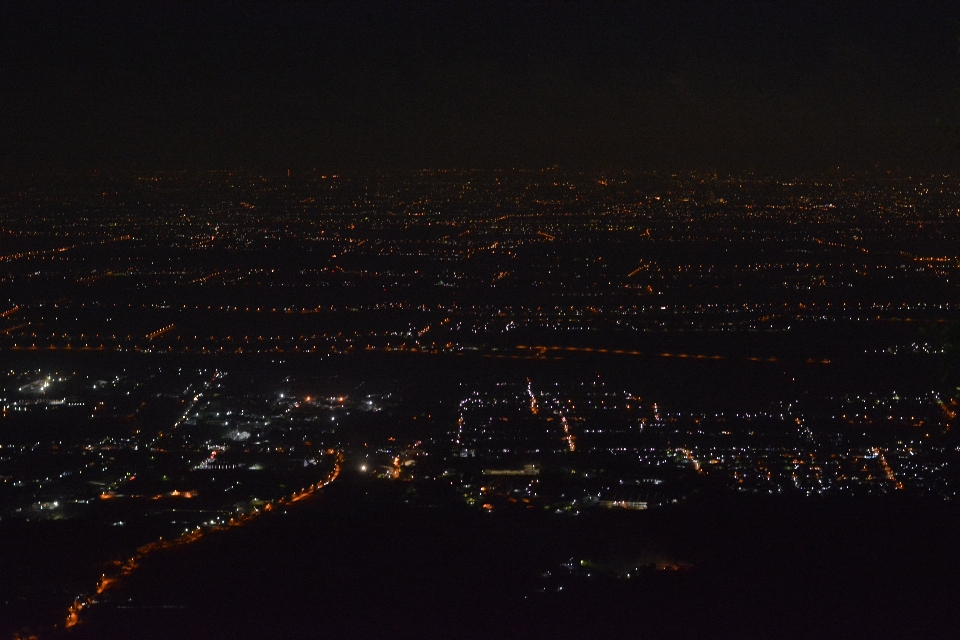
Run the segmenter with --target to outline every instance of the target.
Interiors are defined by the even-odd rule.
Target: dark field
[[[67,638],[366,638],[384,635],[414,638],[686,637],[727,638],[849,638],[867,636],[890,638],[950,637],[960,620],[954,603],[960,594],[960,551],[955,544],[960,527],[956,508],[887,498],[872,500],[823,499],[798,501],[701,495],[682,505],[645,513],[603,513],[581,518],[476,513],[438,497],[427,506],[404,486],[348,477],[303,506],[228,535],[213,536],[184,551],[154,557]],[[647,563],[628,579],[604,571],[552,581],[536,576],[585,557],[596,567]],[[654,568],[663,562],[679,565],[678,571]]]

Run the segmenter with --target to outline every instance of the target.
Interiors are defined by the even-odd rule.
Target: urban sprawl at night
[[[39,559],[10,564],[0,603],[1,632],[35,629],[86,638],[192,604],[143,577],[173,558],[219,554],[226,539],[357,500],[387,521],[424,514],[509,538],[513,527],[552,532],[551,544],[533,553],[514,540],[513,580],[501,596],[526,606],[556,607],[568,591],[608,590],[635,580],[689,579],[711,562],[662,532],[635,543],[623,542],[634,521],[649,535],[655,518],[698,520],[697,508],[735,512],[745,500],[783,500],[802,509],[884,499],[948,509],[960,492],[960,441],[956,436],[955,336],[960,302],[960,187],[954,177],[883,172],[784,179],[751,174],[572,171],[554,167],[537,170],[475,170],[324,173],[200,171],[33,176],[8,183],[0,201],[0,406],[0,526],[32,531],[43,552],[21,539],[16,548]]]

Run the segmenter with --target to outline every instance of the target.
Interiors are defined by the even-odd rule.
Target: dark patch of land
[[[381,636],[420,638],[541,638],[638,637],[767,638],[950,637],[960,625],[956,604],[960,592],[960,513],[953,505],[907,499],[807,499],[699,496],[679,505],[638,513],[593,512],[580,517],[558,517],[545,513],[488,514],[466,509],[444,494],[408,483],[364,480],[348,477],[329,486],[317,499],[242,529],[212,536],[182,551],[154,556],[105,603],[88,612],[82,625],[64,636],[71,638],[367,638]],[[571,560],[606,566],[644,564],[628,579],[601,571],[588,578],[582,571],[561,580],[540,577]],[[651,557],[692,565],[677,571],[656,570]]]

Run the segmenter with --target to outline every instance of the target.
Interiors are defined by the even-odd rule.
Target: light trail
[[[136,552],[125,560],[118,560],[113,563],[115,570],[111,573],[102,575],[91,595],[78,597],[67,611],[64,627],[68,629],[80,624],[82,613],[99,602],[98,597],[115,586],[122,579],[129,576],[138,568],[145,557],[158,551],[181,548],[202,539],[205,534],[217,531],[224,531],[248,524],[263,514],[274,510],[276,505],[299,502],[305,499],[335,480],[340,473],[344,459],[343,453],[337,450],[333,470],[322,480],[298,491],[265,504],[262,510],[258,509],[231,518],[226,524],[199,526],[195,529],[184,533],[172,540],[160,539],[137,548]]]
[[[875,447],[871,450],[876,456],[885,475],[890,482],[894,484],[895,488],[899,490],[904,490],[904,485],[896,477],[891,467],[888,463],[882,451],[879,448]]]
[[[948,421],[952,420],[956,417],[957,413],[956,411],[951,409],[948,405],[941,400],[938,400],[938,404]],[[955,400],[951,405],[956,406]]]
[[[646,353],[635,350],[567,346],[523,345],[517,345],[515,349],[524,350],[534,350],[540,354],[544,354],[549,351],[559,351],[577,353],[595,353],[611,355],[639,356],[704,360],[725,360],[725,356],[717,355],[674,353],[667,352],[659,353]],[[766,357],[744,356],[744,361],[757,362],[778,362],[781,360],[775,356]],[[831,360],[807,358],[804,362],[810,364],[829,364]]]
[[[146,334],[145,338],[148,340],[151,340],[168,332],[175,328],[175,325],[172,323],[153,332]]]
[[[179,428],[188,417],[190,413],[203,395],[203,391],[199,391],[188,404],[181,416],[176,420],[172,426],[170,432]],[[204,383],[204,391],[208,389],[217,379],[223,375],[220,371],[216,371],[211,379]],[[156,438],[151,441],[148,446],[153,447],[156,445],[160,438],[164,436],[164,432],[159,432]]]
[[[705,470],[701,466],[690,450],[683,448],[676,449],[681,453],[691,462],[693,467],[698,474],[705,474]]]
[[[0,256],[0,262],[5,261],[12,261],[24,258],[30,258],[43,255],[64,252],[74,248],[79,245],[73,245],[65,247],[57,248],[46,250],[41,250],[29,252],[23,252],[15,254],[11,254]]]
[[[0,334],[5,334],[10,333],[16,330],[29,326],[29,322],[25,323],[23,323],[7,329],[2,331],[0,331]]]
[[[201,282],[205,282],[210,279],[222,274],[226,273],[226,270],[219,270],[202,277],[197,278],[189,282],[188,284],[192,284]],[[214,240],[212,237],[210,241]]]
[[[569,451],[574,453],[576,449],[575,441],[575,437],[572,433],[569,426],[567,419],[565,415],[561,415],[561,421],[563,428]]]

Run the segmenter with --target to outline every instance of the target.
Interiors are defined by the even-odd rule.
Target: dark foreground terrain
[[[537,513],[481,513],[409,484],[345,476],[314,499],[285,514],[262,519],[250,527],[213,536],[183,550],[155,556],[64,636],[78,640],[109,638],[472,638],[700,637],[705,638],[953,638],[960,621],[956,604],[960,591],[960,515],[951,505],[888,497],[855,501],[833,498],[807,500],[697,496],[682,504],[641,513],[595,512],[574,519]]]

